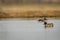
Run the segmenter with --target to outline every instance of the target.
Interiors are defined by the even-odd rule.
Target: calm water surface
[[[60,40],[60,20],[47,20],[48,23],[53,23],[54,25],[54,27],[53,28],[49,28],[45,29],[43,23],[44,22],[39,22],[36,20],[17,20],[13,19],[15,20],[1,20],[0,23],[0,40]]]

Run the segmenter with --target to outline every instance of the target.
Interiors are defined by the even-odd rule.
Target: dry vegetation
[[[14,6],[9,5],[11,6],[1,6],[0,11],[0,18],[23,18],[36,17],[40,17],[44,16],[51,17],[55,16],[56,17],[60,17],[60,6],[59,5],[55,6],[57,5],[17,5],[19,6],[13,5]]]

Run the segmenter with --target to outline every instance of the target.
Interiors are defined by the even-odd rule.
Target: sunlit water
[[[0,23],[0,40],[60,40],[60,20],[47,20],[48,23],[53,23],[54,25],[54,27],[53,28],[49,28],[45,29],[43,23],[44,22],[39,22],[36,20],[17,20],[13,19],[15,20],[1,20]]]

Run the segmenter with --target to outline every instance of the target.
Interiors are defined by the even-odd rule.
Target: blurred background
[[[44,3],[60,3],[60,0],[0,0],[0,4],[23,4],[27,3],[25,4],[30,3],[28,4],[37,3],[37,4]]]

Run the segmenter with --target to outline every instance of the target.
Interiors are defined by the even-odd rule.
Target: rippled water
[[[53,23],[54,25],[54,27],[53,28],[49,28],[45,29],[43,23],[44,22],[39,22],[36,20],[1,20],[0,23],[0,40],[60,40],[60,20],[47,20],[48,23]]]

